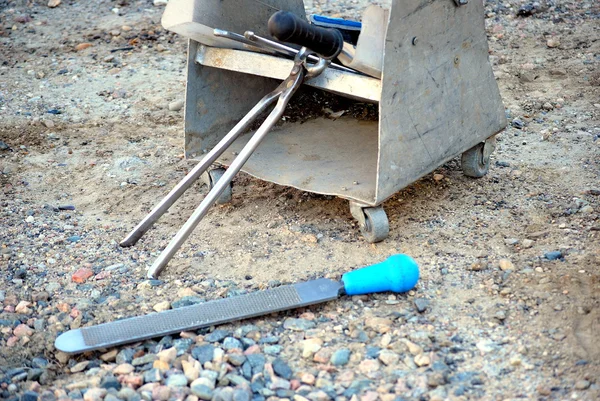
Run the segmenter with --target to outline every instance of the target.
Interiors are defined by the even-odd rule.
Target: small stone
[[[132,366],[139,366],[147,364],[152,363],[158,358],[155,354],[147,354],[140,357],[136,358],[131,361]]]
[[[228,351],[235,350],[233,349],[238,349],[242,350],[243,346],[241,342],[235,338],[233,337],[228,337],[224,339],[223,344],[223,348]]]
[[[155,6],[166,6],[168,4],[168,0],[153,0],[154,7]]]
[[[585,390],[589,388],[591,384],[588,380],[586,380],[582,379],[577,381],[574,386],[577,390]]]
[[[277,377],[273,377],[271,381],[270,389],[273,390],[281,389],[285,390],[289,390],[291,388],[291,384],[290,381]]]
[[[143,373],[145,374],[144,375],[144,382],[147,383],[158,383],[163,380],[162,374],[159,369],[153,368]]]
[[[323,348],[316,353],[315,354],[313,358],[313,361],[320,363],[327,363],[329,362],[332,355],[332,350],[329,348]]]
[[[17,338],[30,337],[33,335],[34,330],[25,324],[19,324],[13,331],[13,335],[17,337]]]
[[[81,51],[93,46],[93,44],[91,43],[81,43],[77,45],[76,44],[75,49],[77,51]]]
[[[19,314],[24,314],[26,315],[31,313],[33,311],[28,307],[32,305],[31,302],[25,301],[20,301],[15,308],[15,312]]]
[[[35,220],[34,216],[30,216],[32,215],[29,216],[24,220],[28,223],[33,223]]]
[[[188,381],[187,377],[183,374],[173,374],[166,379],[165,384],[170,387],[182,387],[187,385]]]
[[[314,354],[320,350],[322,346],[323,342],[321,339],[317,338],[313,338],[302,341],[302,345],[303,349],[302,354],[303,358],[308,359],[312,358]]]
[[[91,388],[87,390],[83,396],[83,400],[86,401],[100,401],[104,398],[107,393],[107,390],[103,388]]]
[[[213,396],[213,390],[207,386],[196,382],[199,380],[197,380],[191,383],[190,388],[192,393],[201,399],[207,401],[211,400]]]
[[[372,329],[381,334],[385,334],[391,330],[392,320],[388,318],[372,317],[374,318],[368,318],[365,322],[365,326]]]
[[[430,301],[424,298],[417,298],[414,300],[415,307],[416,307],[418,312],[420,313],[424,313],[427,309]]]
[[[214,357],[214,353],[215,347],[210,344],[205,344],[205,345],[194,347],[191,352],[193,358],[199,361],[203,366],[207,362],[212,361]]]
[[[362,361],[361,361],[358,367],[359,371],[364,374],[369,374],[378,371],[380,367],[380,364],[378,360],[374,359],[366,359]]]
[[[169,364],[173,362],[177,356],[177,349],[174,347],[173,347],[163,350],[156,354],[159,360],[165,362]]]
[[[539,385],[536,389],[539,394],[543,396],[547,396],[551,395],[551,389],[548,387],[541,385]]]
[[[315,376],[309,373],[304,373],[301,377],[301,382],[305,384],[312,385],[315,383]],[[350,352],[348,349],[348,356]],[[340,366],[342,365],[338,365],[336,366]]]
[[[280,377],[286,379],[291,379],[292,375],[292,370],[286,362],[279,358],[277,358],[272,362],[272,366],[275,373],[276,374]]]
[[[227,337],[231,335],[231,332],[224,330],[218,329],[208,334],[204,337],[204,340],[208,342],[220,342],[224,340]]]
[[[381,362],[387,366],[395,365],[400,359],[400,355],[392,351],[388,350],[382,350],[379,355],[379,359]]]
[[[345,348],[341,348],[343,349],[336,350],[331,357],[330,362],[335,366],[342,366],[346,365],[349,361],[351,353],[350,349]]]
[[[39,395],[37,392],[33,391],[27,391],[23,393],[20,399],[22,401],[38,401],[38,397]]]
[[[230,364],[234,366],[241,366],[246,360],[247,359],[245,355],[240,353],[230,353],[232,354],[228,354],[227,358]]]
[[[75,365],[70,369],[71,373],[75,373],[82,372],[88,366],[89,362],[90,361],[84,361],[80,362]]]
[[[560,251],[552,251],[544,254],[544,257],[548,260],[552,261],[553,260],[562,259],[563,257],[562,252]]]
[[[588,205],[584,206],[579,210],[580,213],[585,214],[590,214],[594,212],[594,210],[592,206]]]
[[[94,275],[93,271],[87,268],[79,268],[72,276],[72,281],[80,284],[85,282],[86,280]]]
[[[205,302],[205,300],[199,297],[195,296],[184,296],[184,297],[175,301],[171,304],[172,308],[175,309],[183,307],[190,306],[198,304]]]
[[[198,362],[197,361],[191,362],[184,360],[181,361],[181,362],[184,374],[189,382],[191,382],[195,380],[199,377],[200,373],[200,366]]]
[[[111,375],[106,375],[101,379],[100,386],[108,390],[109,389],[116,389],[117,391],[121,389],[121,383],[115,376]]]
[[[556,38],[549,38],[546,43],[548,48],[555,48],[560,46],[560,41]]]
[[[49,0],[47,4],[48,7],[50,8],[54,8],[60,5],[61,4],[61,0]]]
[[[524,239],[522,242],[522,247],[525,248],[531,248],[533,244],[534,241],[529,239]]]
[[[509,246],[511,246],[515,245],[519,243],[519,240],[515,238],[506,238],[505,240],[504,238],[504,243]]]
[[[513,264],[510,260],[506,259],[501,259],[499,262],[499,266],[501,270],[506,271],[514,271],[515,269],[514,265]]]
[[[171,307],[171,303],[168,301],[163,301],[154,305],[153,308],[156,312],[161,312],[167,310],[169,310]]]
[[[117,375],[125,375],[131,373],[136,369],[133,365],[126,363],[123,364],[118,365],[113,369],[113,373]]]
[[[158,386],[157,386],[152,389],[152,400],[163,401],[167,401],[169,398],[171,394],[171,390],[168,386],[162,385]]]
[[[414,361],[417,366],[421,367],[430,365],[431,361],[429,356],[424,354],[421,354],[414,357]]]
[[[406,340],[404,341],[408,348],[410,353],[414,356],[421,354],[423,352],[423,348],[420,346],[408,340]]]
[[[170,369],[170,367],[169,363],[166,362],[161,360],[156,360],[155,362],[154,360],[152,367],[161,371],[166,371]]]
[[[514,120],[513,118],[512,125],[513,127],[519,129],[523,129],[525,125],[525,123],[521,120],[517,118],[515,118]]]
[[[131,348],[125,348],[118,353],[116,359],[116,363],[121,364],[129,363],[132,362],[134,354],[135,354],[135,350]]]
[[[264,347],[264,353],[268,355],[276,355],[280,354],[283,348],[281,345],[269,345]]]
[[[118,351],[117,349],[114,349],[110,351],[101,355],[100,358],[102,361],[106,362],[110,362],[115,361]]]
[[[444,179],[444,175],[440,174],[434,174],[433,177],[434,180],[439,182],[440,181]]]
[[[300,331],[305,331],[316,327],[316,324],[312,321],[306,319],[296,318],[287,318],[284,322],[284,328],[289,330]]]
[[[170,103],[169,102],[168,109],[171,111],[179,111],[183,108],[184,104],[184,101],[182,100],[177,100]]]

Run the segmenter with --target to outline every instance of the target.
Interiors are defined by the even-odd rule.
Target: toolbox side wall
[[[464,6],[457,7],[453,0],[393,0],[386,40],[380,112],[380,127],[377,196],[377,203],[381,202],[461,153],[502,130],[507,124],[503,106],[488,56],[488,46],[484,23],[484,9],[481,1],[473,1]]]

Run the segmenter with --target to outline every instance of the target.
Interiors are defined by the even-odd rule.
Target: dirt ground
[[[420,264],[421,278],[415,290],[398,298],[406,309],[416,297],[429,300],[426,330],[465,337],[465,365],[488,376],[485,394],[468,399],[599,399],[600,393],[600,44],[599,3],[592,1],[552,1],[533,7],[533,15],[518,11],[527,1],[486,1],[486,22],[492,63],[510,124],[499,136],[489,173],[479,180],[463,176],[458,157],[433,173],[404,189],[383,204],[390,222],[390,237],[378,244],[365,243],[344,199],[313,194],[261,181],[244,174],[235,177],[232,203],[212,208],[163,273],[160,287],[147,289],[145,271],[209,190],[199,182],[132,248],[119,248],[118,243],[194,164],[183,158],[183,110],[174,110],[174,102],[184,100],[186,41],[160,27],[161,8],[148,1],[64,1],[57,8],[48,8],[45,1],[0,1],[0,140],[10,148],[0,150],[0,270],[6,319],[12,318],[7,299],[26,300],[52,282],[60,285],[48,302],[73,304],[95,297],[94,290],[106,297],[119,293],[109,304],[97,304],[89,324],[149,312],[157,302],[177,299],[177,290],[217,279],[243,291],[323,276],[334,277],[358,267],[378,262],[395,253],[408,253]],[[31,357],[42,354],[59,366],[44,388],[53,389],[72,380],[54,356],[55,330],[36,331],[31,342],[7,346],[12,333],[5,329],[0,337],[0,367],[13,368],[27,365]],[[355,18],[366,2],[313,2],[305,2],[309,10]],[[121,274],[77,286],[70,277],[79,267],[90,267],[95,273],[120,262],[129,268]],[[385,304],[388,295],[370,297],[370,310],[382,313],[395,306]],[[76,210],[57,213],[53,206],[74,205]],[[335,302],[318,313],[335,313]],[[560,251],[558,260],[548,260],[548,252]],[[64,239],[74,234],[82,238],[74,243]],[[26,278],[17,276],[18,269],[26,269]],[[83,42],[92,46],[76,51]]]

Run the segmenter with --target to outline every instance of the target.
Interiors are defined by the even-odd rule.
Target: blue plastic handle
[[[415,260],[409,256],[404,254],[397,254],[390,257],[383,262],[365,267],[346,273],[342,276],[342,280],[346,294],[351,295],[356,295],[391,291],[399,293],[408,291],[414,288],[419,278],[419,267]]]

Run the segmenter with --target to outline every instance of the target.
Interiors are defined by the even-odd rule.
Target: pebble
[[[166,349],[159,352],[156,355],[160,361],[170,364],[174,361],[177,356],[177,350],[174,346],[170,348]]]
[[[197,360],[203,365],[207,362],[212,361],[214,357],[214,353],[215,347],[211,344],[207,344],[195,347],[194,347],[191,352],[192,357]]]
[[[228,351],[235,350],[233,349],[238,349],[242,350],[243,346],[241,342],[235,338],[233,337],[228,337],[224,339],[223,344],[223,348]]]
[[[414,300],[415,308],[416,306],[418,312],[420,313],[424,313],[427,309],[429,305],[429,300],[428,300],[424,298],[417,298]]]
[[[286,379],[291,379],[292,375],[292,370],[286,362],[284,362],[281,358],[277,358],[272,362],[272,366],[275,373],[276,374],[280,377]]]
[[[154,305],[153,308],[156,312],[160,312],[165,311],[171,309],[171,303],[168,301],[163,301]]]
[[[157,359],[157,355],[153,354],[147,354],[140,357],[136,358],[131,361],[132,366],[138,366],[147,364],[152,363]]]
[[[381,334],[385,334],[391,330],[392,320],[388,318],[375,317],[369,318],[365,320],[365,326],[372,329]]]
[[[81,362],[80,362],[75,365],[70,369],[71,373],[76,373],[81,372],[89,365],[89,361],[83,361]]]
[[[94,275],[93,271],[87,268],[79,268],[74,274],[73,272],[72,278],[71,276],[73,282],[81,284],[85,282],[86,280]]]
[[[187,377],[183,374],[173,374],[166,379],[165,384],[170,387],[182,387],[187,385],[188,381]]]
[[[336,350],[332,355],[330,361],[334,366],[342,366],[346,365],[349,361],[351,353],[350,349],[345,348],[341,348],[343,349]]]
[[[400,355],[390,350],[382,350],[379,354],[379,359],[384,365],[388,366],[392,366],[397,364],[400,359]]]
[[[302,341],[302,354],[303,358],[308,359],[312,358],[314,354],[320,350],[322,346],[323,342],[324,341],[318,338],[312,338]]]
[[[113,370],[113,373],[119,375],[125,375],[131,373],[136,369],[133,365],[126,363],[117,365]]]
[[[533,245],[534,241],[530,239],[524,239],[522,242],[522,247],[525,248],[531,248]]]
[[[218,329],[208,334],[204,337],[205,341],[214,343],[223,341],[226,338],[231,335],[231,332],[224,330]]]
[[[22,401],[38,401],[39,394],[37,392],[33,391],[25,391],[22,395],[20,399]]]
[[[510,260],[506,259],[501,259],[499,262],[499,266],[502,271],[514,271],[515,269],[514,265]]]
[[[421,367],[430,365],[431,361],[429,356],[424,354],[421,354],[414,357],[414,361],[417,366]]]
[[[163,378],[160,370],[156,368],[152,368],[144,373],[143,378],[145,383],[150,383],[161,382]]]
[[[560,41],[556,38],[549,38],[546,43],[548,48],[555,48],[560,46]]]
[[[201,379],[197,379],[197,380],[191,383],[190,388],[192,393],[200,399],[207,401],[212,399],[213,395],[213,390],[209,387],[197,381]]]
[[[587,380],[581,379],[583,380],[580,380],[576,381],[574,387],[578,390],[586,390],[590,387],[591,383]]]
[[[166,401],[169,400],[171,393],[171,388],[167,386],[163,385],[159,385],[161,386],[157,386],[152,389],[152,400],[162,401]]]
[[[48,7],[50,8],[54,8],[60,5],[61,4],[61,0],[49,0],[47,4]]]
[[[374,359],[366,359],[362,361],[361,361],[359,365],[358,364],[358,369],[361,373],[366,374],[372,373],[378,371],[380,367],[380,364],[378,360]]]
[[[107,390],[103,388],[91,388],[87,390],[83,396],[83,400],[86,401],[100,401],[104,398],[107,393]]]
[[[28,223],[33,223],[35,220],[34,216],[29,216],[24,220]]]
[[[564,258],[563,257],[563,255],[561,251],[552,251],[544,254],[544,256],[546,259],[551,261]]]
[[[306,319],[298,318],[287,318],[284,322],[283,328],[296,331],[304,331],[312,329],[316,327],[315,322]]]
[[[171,111],[179,111],[183,108],[184,104],[184,101],[182,100],[177,100],[170,103],[169,102],[168,109]]]

